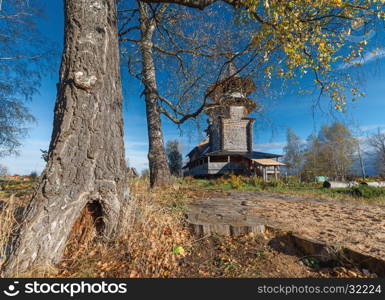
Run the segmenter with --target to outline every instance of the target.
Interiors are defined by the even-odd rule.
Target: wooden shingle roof
[[[285,166],[285,164],[272,159],[251,159],[251,160],[259,165],[264,166]]]

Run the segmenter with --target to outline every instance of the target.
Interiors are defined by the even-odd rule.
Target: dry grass
[[[184,215],[187,208],[188,199],[204,197],[204,193],[188,190],[178,183],[163,189],[150,190],[147,180],[135,179],[130,182],[132,200],[123,210],[123,221],[115,239],[107,241],[99,237],[97,233],[91,207],[85,207],[72,229],[62,261],[55,267],[40,267],[18,276],[21,277],[62,277],[69,278],[92,277],[129,278],[158,277],[275,277],[325,277],[336,276],[331,270],[321,271],[312,269],[301,263],[300,258],[294,253],[289,255],[278,249],[270,242],[276,240],[275,236],[248,236],[236,238],[207,237],[199,238],[193,236],[186,225]],[[22,204],[13,196],[0,207],[0,257],[4,257],[4,250],[11,233],[18,207]]]
[[[65,251],[65,256],[59,267],[58,276],[63,277],[174,277],[179,271],[179,259],[186,255],[185,251],[191,244],[192,237],[184,224],[184,213],[186,197],[177,185],[165,189],[149,190],[148,183],[141,180],[132,180],[130,189],[133,196],[128,206],[124,208],[124,220],[126,220],[119,229],[118,236],[114,241],[107,242],[96,238],[96,234],[90,215],[84,212],[75,225],[71,234],[71,238]]]
[[[24,208],[25,208],[26,202],[25,194],[20,197],[15,196],[18,194],[11,194],[9,198],[5,198],[0,201],[0,270],[2,269],[2,265],[5,263],[6,253],[9,252],[9,242],[17,227],[21,219]],[[52,277],[57,273],[57,269],[51,266],[38,266],[25,273],[17,273],[14,277],[22,278],[41,277]],[[29,196],[32,192],[28,191]]]
[[[90,207],[85,207],[72,229],[62,262],[56,267],[39,267],[24,274],[18,274],[19,277],[152,277],[167,277],[176,276],[179,271],[179,260],[187,254],[186,250],[191,244],[192,237],[184,223],[184,215],[187,197],[177,184],[165,189],[150,190],[148,182],[140,179],[135,179],[130,182],[132,198],[129,204],[123,208],[123,221],[114,240],[107,241],[98,237],[95,227],[95,223]],[[19,205],[18,198],[13,196],[0,204],[0,267],[5,257],[5,249],[12,232],[12,224],[15,224],[15,218]]]
[[[260,177],[246,177],[230,175],[221,177],[215,180],[196,179],[190,178],[184,178],[180,183],[187,188],[198,190],[208,190],[229,191],[233,190],[248,191],[263,192],[292,195],[297,197],[310,198],[327,201],[337,201],[345,203],[352,203],[364,205],[370,205],[385,206],[385,197],[382,195],[377,196],[373,194],[368,197],[364,197],[352,194],[352,189],[347,188],[337,189],[329,189],[323,188],[321,183],[300,183],[298,182],[286,183],[280,180],[276,181],[264,182]],[[374,192],[377,188],[373,188]]]
[[[13,228],[12,227],[15,222],[15,217],[17,208],[17,204],[14,195],[11,195],[8,201],[4,202],[0,202],[0,269],[4,262],[6,253],[7,244],[11,236]]]

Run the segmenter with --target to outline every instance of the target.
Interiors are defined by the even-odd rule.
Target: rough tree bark
[[[89,203],[97,204],[103,217],[103,235],[110,238],[117,227],[123,201],[128,200],[129,192],[126,185],[125,158],[123,139],[122,100],[119,64],[119,54],[116,24],[116,8],[115,0],[65,0],[65,44],[60,73],[55,111],[54,126],[49,153],[49,160],[43,173],[41,182],[26,210],[23,221],[14,240],[4,271],[5,276],[11,276],[27,270],[32,267],[58,263],[62,256],[69,233],[83,208]]]
[[[155,28],[155,20],[149,17],[149,9],[148,5],[139,1],[140,19],[141,42],[142,62],[142,74],[145,87],[144,93],[146,106],[146,111],[149,145],[148,157],[150,170],[150,183],[151,187],[169,185],[171,180],[171,176],[166,156],[161,123],[161,115],[158,102],[157,86],[155,68],[152,54],[153,46],[152,40]]]

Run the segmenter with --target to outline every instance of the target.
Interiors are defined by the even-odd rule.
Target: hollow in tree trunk
[[[166,186],[170,184],[171,176],[165,152],[163,136],[161,124],[161,115],[159,109],[157,90],[156,76],[152,50],[153,46],[152,40],[155,28],[155,20],[149,17],[149,5],[145,3],[139,2],[140,12],[141,45],[142,57],[142,64],[143,68],[142,73],[145,85],[144,96],[145,94],[147,125],[148,129],[149,149],[148,156],[150,171],[150,183],[151,187],[160,186]]]
[[[122,99],[119,64],[119,54],[116,24],[116,7],[115,0],[65,0],[65,42],[56,101],[53,132],[49,152],[49,159],[36,192],[27,207],[21,224],[11,244],[11,249],[4,270],[6,276],[17,275],[33,267],[57,264],[61,259],[69,233],[83,208],[89,203],[98,204],[101,209],[103,220],[102,234],[107,238],[113,235],[118,225],[122,202],[128,200],[129,192],[127,187],[123,138]]]

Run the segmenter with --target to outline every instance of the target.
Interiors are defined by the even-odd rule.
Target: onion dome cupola
[[[248,77],[241,77],[237,68],[232,60],[231,60],[225,64],[224,69],[217,82],[209,86],[206,92],[210,99],[205,112],[210,115],[210,111],[219,109],[223,112],[223,108],[231,106],[243,106],[245,107],[244,111],[245,117],[257,109],[257,105],[254,100],[250,99],[249,95],[256,91],[255,83]]]

